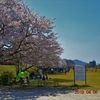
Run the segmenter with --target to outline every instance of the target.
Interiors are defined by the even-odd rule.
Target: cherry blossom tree
[[[54,19],[49,19],[44,16],[42,16],[38,17],[37,12],[35,12],[28,7],[22,0],[0,0],[0,62],[2,62],[12,60],[21,65],[29,65],[26,69],[31,67],[34,66],[41,66],[46,67],[51,66],[55,66],[58,62],[59,55],[63,52],[63,50],[57,40],[57,34],[56,34],[51,30],[56,26],[53,26]]]

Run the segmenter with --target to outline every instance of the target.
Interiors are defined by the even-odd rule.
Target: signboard
[[[74,80],[77,81],[86,81],[86,71],[84,66],[80,65],[76,65],[74,69]]]

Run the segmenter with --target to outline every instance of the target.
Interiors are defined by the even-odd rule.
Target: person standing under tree
[[[42,69],[39,70],[40,78],[41,80],[43,77],[43,73]]]

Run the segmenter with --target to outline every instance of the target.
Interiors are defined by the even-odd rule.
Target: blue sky
[[[96,63],[100,63],[100,43],[99,45],[100,37],[100,0],[27,0],[27,2],[31,8],[33,7],[35,12],[38,12],[38,16],[45,16],[48,18],[56,18],[55,22],[54,20],[54,25],[56,25],[54,32],[58,33],[59,38],[58,41],[61,45],[62,48],[64,48],[64,52],[61,56],[61,58],[73,59],[77,59],[88,62],[94,60],[98,62]]]

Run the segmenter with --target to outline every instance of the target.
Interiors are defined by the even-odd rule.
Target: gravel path
[[[93,91],[90,92],[92,93],[87,94],[85,89],[84,91],[84,94],[78,93],[80,94],[74,94],[77,92],[74,90],[61,89],[53,88],[42,88],[44,87],[40,88],[29,89],[29,90],[27,89],[23,90],[19,89],[21,90],[17,89],[0,89],[0,100],[100,100],[100,92],[99,90],[97,94],[93,94]]]

